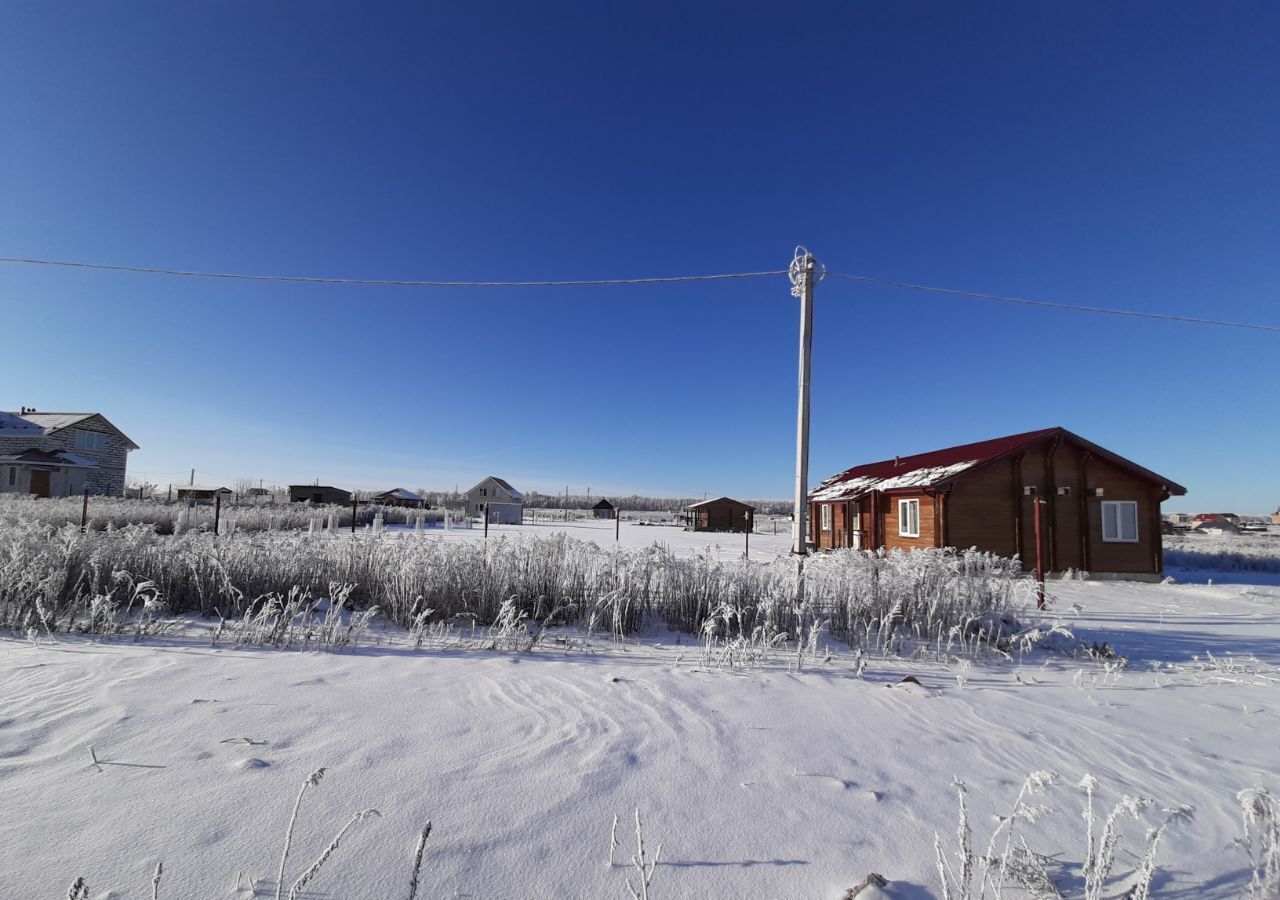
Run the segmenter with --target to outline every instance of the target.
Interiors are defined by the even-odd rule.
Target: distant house
[[[1192,520],[1195,523],[1209,522],[1213,521],[1224,520],[1234,524],[1238,522],[1240,517],[1233,513],[1202,513],[1194,516]]]
[[[372,499],[374,503],[390,506],[421,507],[426,505],[424,499],[417,494],[402,488],[396,488],[375,495]]]
[[[908,549],[924,547],[971,547],[1005,556],[1019,556],[1028,569],[1036,563],[1035,503],[1041,502],[1041,551],[1046,571],[1078,570],[1098,574],[1151,577],[1163,571],[1160,504],[1171,495],[1185,495],[1185,487],[1061,428],[1052,428],[853,467],[826,480],[810,494],[810,540],[821,548]]]
[[[1171,523],[1177,525],[1188,525],[1191,521],[1191,516],[1186,513],[1170,513],[1165,515],[1165,519]]]
[[[1274,514],[1271,517],[1271,522],[1276,525],[1280,525],[1280,507],[1278,507]]]
[[[521,524],[523,517],[524,495],[506,481],[495,476],[488,476],[465,494],[467,515],[478,517],[487,517],[487,521],[493,524]]]
[[[221,502],[225,504],[233,501],[235,497],[235,492],[224,486],[192,485],[181,485],[174,488],[177,501],[194,501],[206,503],[214,503],[217,498],[221,497]]]
[[[1220,517],[1202,520],[1194,528],[1195,533],[1218,535],[1239,533],[1240,527],[1228,518]]]
[[[290,485],[289,490],[291,502],[309,502],[317,504],[349,504],[351,500],[351,492],[331,486],[309,485]]]
[[[754,530],[754,507],[740,501],[726,497],[721,497],[692,504],[684,508],[685,526],[688,531],[734,532],[741,533]]]
[[[617,517],[617,510],[607,499],[602,499],[592,507],[592,513],[595,518],[606,519],[611,519]]]
[[[87,489],[91,494],[124,496],[127,454],[139,447],[103,416],[97,413],[40,412],[24,407],[17,413],[0,411],[0,492],[14,492],[46,497],[80,494]]]

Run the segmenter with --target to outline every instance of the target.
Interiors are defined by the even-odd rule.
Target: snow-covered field
[[[129,641],[58,635],[56,642],[0,641],[0,895],[18,898],[63,897],[75,877],[85,876],[91,898],[151,898],[154,865],[164,861],[160,897],[233,897],[272,896],[290,810],[306,777],[322,765],[328,773],[303,796],[285,880],[291,884],[355,812],[374,807],[382,816],[357,823],[301,897],[407,898],[416,835],[430,819],[419,898],[625,898],[638,808],[649,856],[662,844],[649,898],[835,898],[874,870],[890,880],[884,894],[902,900],[942,897],[933,835],[954,855],[957,808],[953,776],[965,781],[975,850],[980,853],[1029,772],[1052,769],[1062,779],[1034,801],[1051,813],[1016,827],[1031,849],[1065,865],[1050,868],[1074,897],[1086,844],[1081,778],[1096,776],[1095,810],[1100,821],[1124,793],[1155,800],[1139,819],[1122,817],[1123,838],[1105,897],[1118,897],[1134,877],[1149,829],[1164,820],[1163,808],[1194,805],[1194,819],[1170,824],[1158,849],[1154,897],[1237,898],[1250,880],[1236,793],[1251,786],[1280,787],[1280,587],[1065,582],[1051,585],[1056,616],[1086,642],[1110,645],[1129,665],[1036,649],[1025,656],[943,664],[874,656],[860,661],[834,643],[830,660],[807,659],[800,671],[787,653],[746,669],[707,669],[690,637],[656,633],[626,644],[543,644],[527,653],[407,648],[400,631],[382,630],[358,649],[338,653],[212,648],[205,623],[194,622],[182,636]],[[619,817],[616,865],[608,864],[613,817]]]
[[[1201,569],[1222,572],[1247,573],[1268,573],[1272,575],[1271,583],[1280,583],[1280,530],[1266,533],[1214,534],[1190,533],[1164,537],[1165,565],[1172,570],[1192,570]]]
[[[592,541],[602,546],[649,547],[656,542],[681,555],[710,554],[712,558],[727,560],[738,559],[747,551],[753,559],[771,558],[788,554],[791,546],[790,534],[779,524],[777,534],[765,533],[743,534],[704,532],[689,532],[675,526],[641,524],[635,521],[585,519],[545,520],[530,524],[516,525],[489,525],[488,535],[491,539],[507,535],[543,536],[562,533],[577,539]],[[411,526],[387,526],[388,532],[454,541],[479,540],[485,537],[484,525],[446,530],[439,527],[415,532]]]

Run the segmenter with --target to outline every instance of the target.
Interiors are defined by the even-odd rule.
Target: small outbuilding
[[[425,501],[417,494],[402,488],[396,488],[375,495],[372,499],[374,503],[383,505],[420,508],[426,505]]]
[[[722,497],[693,504],[684,508],[685,528],[689,531],[702,531],[744,533],[754,530],[754,507],[740,501],[726,497]]]
[[[224,486],[194,485],[175,486],[175,496],[178,501],[191,501],[203,503],[213,503],[220,498],[222,503],[229,503],[234,500],[235,492]]]
[[[291,502],[311,502],[317,504],[336,504],[345,505],[351,502],[351,492],[331,486],[309,485],[291,485],[289,489]]]
[[[617,517],[617,510],[612,503],[605,499],[602,499],[592,507],[592,511],[593,517],[601,519],[612,519]]]

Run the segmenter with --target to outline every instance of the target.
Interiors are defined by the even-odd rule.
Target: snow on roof
[[[903,457],[858,466],[837,474],[821,483],[810,495],[810,500],[827,501],[850,499],[873,490],[882,491],[909,488],[926,488],[947,480],[980,463],[988,461],[1047,437],[1059,429],[1050,428]]]
[[[180,494],[186,492],[219,492],[234,493],[230,489],[224,486],[204,485],[189,485],[175,485],[175,490]]]
[[[67,427],[95,415],[94,413],[36,412],[30,412],[21,417],[41,428],[47,433]]]
[[[505,490],[510,493],[515,500],[524,501],[523,494],[516,489],[508,482],[501,478],[491,475],[482,480],[466,493],[471,494],[482,486],[488,481],[492,481]]]
[[[45,466],[72,467],[80,467],[84,468],[97,467],[97,462],[63,451],[50,452],[34,448],[30,448],[26,450],[10,454],[0,455],[0,460],[10,463]]]
[[[396,488],[375,495],[380,498],[388,498],[402,500],[420,501],[422,498],[417,494],[402,488]]]
[[[67,461],[71,465],[86,467],[97,467],[97,462],[82,456],[65,451],[57,451],[56,455]]]
[[[883,491],[931,487],[942,483],[972,468],[1026,448],[1055,435],[1068,440],[1166,489],[1172,494],[1186,494],[1185,488],[1163,477],[1060,427],[1054,427],[858,466],[835,475],[821,483],[810,495],[810,500],[827,501],[851,499],[873,490]]]
[[[726,496],[723,496],[718,498],[706,500],[691,504],[685,507],[685,509],[694,509],[699,507],[727,502],[728,503],[737,505],[745,508],[754,510],[754,507],[742,502]]]
[[[65,412],[32,412],[17,414],[10,412],[0,412],[0,436],[40,436],[47,435],[101,414],[97,413]],[[104,417],[100,418],[130,445],[128,449],[139,449],[137,445]]]
[[[822,484],[809,496],[812,501],[830,501],[853,498],[872,490],[886,491],[910,488],[925,488],[949,480],[982,460],[973,459],[959,462],[944,466],[927,466],[885,477],[872,475],[858,476],[846,479],[841,476]]]

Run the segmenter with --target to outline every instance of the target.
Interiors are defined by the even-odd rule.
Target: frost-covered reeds
[[[90,530],[120,529],[130,525],[153,525],[159,534],[172,534],[198,530],[213,530],[216,509],[211,504],[157,499],[134,499],[93,495],[88,499],[87,526]],[[221,532],[306,530],[314,519],[332,520],[335,528],[350,528],[353,507],[349,505],[324,505],[282,502],[274,504],[223,503],[219,512]],[[0,494],[0,527],[10,523],[35,523],[55,526],[80,525],[83,508],[83,497],[35,498],[29,494]],[[429,523],[439,523],[441,514],[404,507],[377,507],[361,502],[356,512],[359,525],[372,523],[380,516],[385,524],[412,524],[419,516]]]
[[[1052,806],[1034,801],[1060,780],[1052,771],[1035,771],[1026,778],[1009,813],[996,816],[996,824],[981,855],[974,852],[966,785],[958,779],[954,781],[960,803],[955,850],[947,853],[941,836],[935,833],[935,855],[944,900],[1002,900],[1029,897],[1039,900],[1063,900],[1068,896],[1082,900],[1101,900],[1105,896],[1114,896],[1119,885],[1126,882],[1125,900],[1149,900],[1162,836],[1170,826],[1192,820],[1195,808],[1183,805],[1164,810],[1164,818],[1146,833],[1146,848],[1132,873],[1113,874],[1122,838],[1122,822],[1127,819],[1141,821],[1154,802],[1145,797],[1122,796],[1099,825],[1095,817],[1094,798],[1100,784],[1088,774],[1077,785],[1085,794],[1083,817],[1085,827],[1083,860],[1076,867],[1055,855],[1040,854],[1030,848],[1028,827],[1054,814]],[[1246,832],[1251,840],[1249,807],[1244,799]],[[1072,883],[1073,894],[1063,893],[1065,883]],[[1061,876],[1073,868],[1070,880]],[[1250,843],[1251,858],[1256,859]]]
[[[135,525],[82,534],[76,525],[53,526],[30,521],[0,520],[0,628],[45,631],[126,629],[142,610],[218,615],[232,640],[263,645],[293,645],[288,636],[350,627],[354,610],[372,609],[415,634],[419,647],[439,623],[507,624],[501,642],[536,640],[548,625],[577,624],[592,633],[631,635],[647,617],[676,630],[704,637],[711,645],[735,643],[742,652],[784,641],[800,662],[817,648],[819,634],[830,634],[860,648],[896,653],[925,644],[942,654],[973,653],[992,645],[1007,631],[1004,617],[1024,605],[1029,587],[1016,562],[974,551],[928,550],[905,554],[840,551],[809,560],[802,573],[791,559],[747,563],[677,555],[668,549],[603,547],[563,535],[504,537],[482,541],[444,541],[420,534],[249,532],[220,537],[201,531],[161,537],[152,526]]]
[[[1253,535],[1249,534],[1214,536],[1194,534],[1165,536],[1163,554],[1165,567],[1178,569],[1236,571],[1280,572],[1280,534]]]

